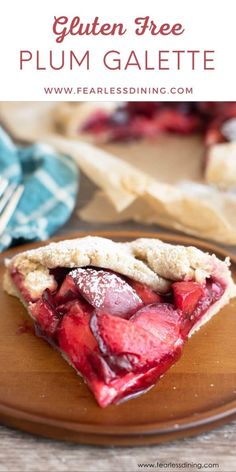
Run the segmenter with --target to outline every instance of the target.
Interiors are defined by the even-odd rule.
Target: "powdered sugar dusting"
[[[127,282],[113,272],[88,268],[84,269],[82,268],[78,268],[70,272],[70,276],[74,279],[77,287],[81,293],[94,308],[101,310],[107,310],[111,313],[121,316],[134,313],[138,308],[142,306],[142,301],[137,294]]]

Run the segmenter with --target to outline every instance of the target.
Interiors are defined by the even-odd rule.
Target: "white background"
[[[31,0],[9,0],[1,6],[0,52],[1,69],[0,76],[0,100],[119,100],[123,99],[142,100],[236,100],[236,24],[235,0],[225,0],[221,2],[214,0],[165,0],[161,1],[101,0],[97,1],[85,0],[81,1],[71,0],[44,0],[35,2]],[[215,49],[215,71],[192,70],[186,65],[182,71],[139,71],[135,67],[124,71],[109,71],[103,67],[102,58],[105,52],[110,49],[120,50],[124,60],[133,48],[142,59],[144,50],[149,50],[154,62],[158,50],[163,49]],[[107,36],[89,37],[67,36],[62,44],[57,44],[52,31],[53,17],[63,15],[70,17],[79,16],[83,22],[92,22],[95,16],[99,16],[102,22],[123,22],[128,29],[127,35],[114,37]],[[122,95],[45,95],[44,87],[118,87],[122,86],[149,87],[193,87],[194,95],[158,95],[152,96]],[[133,23],[135,17],[149,15],[157,24],[166,23],[183,23],[186,32],[180,36],[156,36],[146,35],[138,38],[133,32],[134,28]],[[50,48],[57,54],[62,50],[73,50],[80,55],[88,49],[91,51],[91,71],[86,71],[84,67],[70,71],[66,68],[60,71],[48,69]],[[20,49],[33,51],[39,50],[42,63],[47,67],[47,71],[35,71],[35,59],[19,70],[19,53]]]

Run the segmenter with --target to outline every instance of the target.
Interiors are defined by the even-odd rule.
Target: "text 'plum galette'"
[[[6,262],[6,270],[4,286],[8,293],[19,297],[26,307],[34,322],[37,334],[43,337],[60,352],[83,378],[94,394],[99,405],[103,407],[147,390],[175,363],[180,356],[187,338],[222,308],[236,293],[229,266],[229,260],[221,261],[214,255],[209,255],[194,247],[187,247],[168,244],[156,239],[140,239],[125,243],[117,243],[104,238],[88,236],[87,237],[50,244],[46,246],[21,253]]]

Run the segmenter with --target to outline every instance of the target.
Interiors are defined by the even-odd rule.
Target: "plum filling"
[[[223,295],[225,288],[220,282],[210,278],[202,285],[193,281],[173,282],[170,294],[161,295],[145,285],[107,270],[89,267],[70,270],[61,267],[50,272],[54,276],[57,288],[53,292],[46,288],[38,300],[30,300],[29,292],[24,288],[23,277],[17,271],[12,272],[12,277],[28,306],[37,328],[37,333],[45,338],[62,352],[78,372],[82,375],[94,394],[100,406],[104,407],[110,404],[144,391],[152,386],[177,360],[181,354],[184,343],[191,329],[204,315],[211,306]]]
[[[98,137],[104,137],[109,141],[122,141],[156,136],[164,132],[173,132],[183,134],[187,134],[198,131],[202,129],[202,122],[200,113],[192,103],[186,104],[181,103],[143,102],[128,102],[124,105],[121,105],[112,113],[102,110],[95,111],[87,120],[83,125],[81,131],[85,133],[91,133]]]
[[[91,133],[98,138],[110,141],[123,141],[156,136],[167,132],[176,133],[182,135],[203,132],[205,145],[208,146],[220,142],[231,141],[235,139],[235,126],[232,121],[236,116],[236,104],[233,102],[175,102],[126,102],[115,109],[112,113],[104,110],[96,110],[85,122],[79,132]]]

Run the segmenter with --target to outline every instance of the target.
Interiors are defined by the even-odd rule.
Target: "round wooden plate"
[[[145,394],[122,404],[101,409],[82,380],[60,355],[45,342],[35,336],[25,310],[17,299],[6,294],[1,287],[0,292],[0,414],[2,423],[33,433],[57,439],[69,440],[81,443],[105,445],[136,445],[153,444],[198,433],[213,428],[217,425],[229,421],[236,416],[236,300],[231,301],[222,311],[189,340],[185,347],[183,356],[155,387]],[[120,241],[134,239],[138,237],[159,237],[165,241],[196,246],[201,249],[216,253],[221,258],[227,255],[223,250],[201,241],[186,237],[143,233],[117,232],[97,233]],[[232,257],[232,271],[236,279],[236,259]],[[19,248],[8,251],[4,256],[10,256],[18,252]],[[1,280],[4,270],[2,259],[0,268]],[[24,250],[41,244],[23,246]]]

